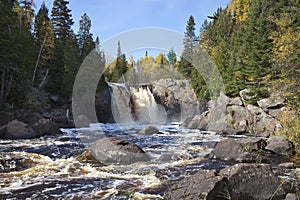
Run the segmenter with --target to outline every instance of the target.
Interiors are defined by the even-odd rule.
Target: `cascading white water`
[[[111,100],[112,112],[116,123],[133,123],[132,117],[131,115],[130,96],[130,94],[126,87],[122,84],[114,83],[108,83],[110,88],[112,89]]]
[[[139,122],[144,123],[165,123],[166,121],[166,113],[163,107],[159,105],[156,103],[153,95],[148,87],[141,87],[137,88],[131,88],[130,90],[132,97],[134,105],[135,111],[135,115],[136,115]]]
[[[157,104],[150,90],[147,86],[141,87],[136,88],[132,87],[128,90],[123,84],[113,83],[108,83],[112,91],[111,97],[112,101],[112,111],[114,118],[117,123],[132,123],[133,121],[137,121],[141,123],[165,123],[167,118],[167,114],[162,106]]]

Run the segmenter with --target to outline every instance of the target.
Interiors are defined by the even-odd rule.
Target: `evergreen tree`
[[[175,52],[173,48],[171,48],[167,55],[168,59],[168,62],[170,65],[174,65],[177,61],[176,53]]]
[[[61,92],[65,95],[71,95],[72,93],[74,83],[76,75],[79,69],[81,63],[79,49],[77,43],[76,37],[73,33],[73,35],[69,36],[66,42],[66,43],[63,54],[64,64],[64,68],[62,86]]]
[[[48,66],[50,64],[50,60],[52,59],[54,51],[54,43],[55,37],[53,27],[51,24],[48,14],[48,9],[44,3],[43,3],[37,14],[35,18],[34,28],[35,40],[36,45],[39,50],[36,57],[35,69],[32,78],[33,85],[36,78],[37,78],[39,84],[41,84],[42,80],[46,80],[49,69]],[[40,85],[41,86],[44,84]]]
[[[51,20],[53,24],[56,38],[55,41],[55,45],[53,58],[51,61],[51,66],[49,72],[50,79],[47,85],[47,89],[51,92],[57,94],[61,92],[62,83],[64,75],[64,68],[65,64],[64,55],[65,50],[67,41],[69,37],[73,38],[73,31],[71,27],[74,23],[72,18],[71,11],[68,7],[69,2],[66,0],[55,0],[53,4],[52,12],[51,14],[52,18]]]
[[[79,23],[79,27],[78,38],[78,42],[80,53],[81,58],[84,59],[90,52],[92,50],[95,48],[95,43],[93,42],[93,38],[91,32],[90,34],[91,25],[92,27],[91,21],[87,14],[85,12],[83,16],[81,16],[81,19]]]
[[[73,31],[72,31],[71,27],[74,23],[72,18],[71,11],[68,7],[69,1],[65,0],[55,0],[53,4],[52,13],[51,12],[53,27],[54,25],[55,34],[59,41],[63,42],[63,44],[66,40],[68,36],[71,36]]]
[[[195,40],[195,22],[193,16],[190,16],[188,22],[187,21],[186,31],[184,34],[183,46],[184,46],[183,52],[180,60],[178,68],[181,73],[186,77],[190,77],[193,68],[192,63],[193,59],[194,49],[196,45]]]
[[[241,77],[240,81],[245,88],[249,88],[253,94],[256,94],[258,99],[264,97],[268,95],[267,90],[268,83],[265,80],[266,76],[270,73],[271,68],[270,59],[270,54],[272,45],[272,41],[270,39],[270,32],[268,20],[268,5],[266,1],[256,0],[252,0],[252,4],[250,8],[248,17],[245,23],[243,28],[241,29],[239,47],[240,45],[241,57],[238,66],[241,72]],[[257,99],[253,99],[254,102]]]

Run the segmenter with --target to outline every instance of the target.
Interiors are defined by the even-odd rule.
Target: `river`
[[[142,135],[137,132],[147,125],[134,123],[130,124],[106,124],[96,123],[87,128],[73,129],[62,129],[64,134],[53,136],[47,136],[35,139],[25,140],[0,140],[0,199],[99,199],[162,199],[165,190],[173,183],[195,173],[200,169],[221,169],[231,164],[205,158],[211,151],[215,143],[221,140],[221,136],[211,132],[203,132],[182,127],[177,123],[166,125],[152,124],[160,130],[160,134],[148,135]],[[151,156],[151,161],[134,163],[130,165],[120,165],[116,164],[105,166],[91,157],[89,150],[91,143],[98,139],[112,136],[131,141],[138,145]]]

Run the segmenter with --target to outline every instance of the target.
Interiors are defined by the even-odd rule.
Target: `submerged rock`
[[[159,133],[159,131],[155,126],[148,126],[146,127],[139,131],[141,132],[139,132],[140,134],[151,135]]]
[[[17,120],[14,120],[12,121],[6,125],[0,128],[0,138],[7,139],[25,139],[34,138],[39,136],[39,134],[26,124]]]
[[[94,158],[106,165],[113,163],[123,164],[130,164],[135,162],[144,161],[148,161],[151,159],[150,158],[140,147],[133,143],[128,141],[117,138],[111,137],[110,138],[106,137],[98,140],[93,143],[91,147],[91,153]]]

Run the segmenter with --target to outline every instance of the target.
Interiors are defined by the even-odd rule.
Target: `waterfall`
[[[130,94],[126,87],[122,84],[114,83],[109,83],[109,87],[110,87],[112,91],[111,94],[111,100],[112,112],[116,123],[133,123],[131,111],[132,113],[131,107],[132,107],[130,103]]]
[[[135,121],[142,123],[165,123],[167,118],[167,114],[162,106],[156,103],[153,95],[150,90],[148,86],[129,87],[129,89],[126,88],[125,85],[116,83],[109,83],[109,87],[111,88],[112,110],[116,123],[131,123]]]

